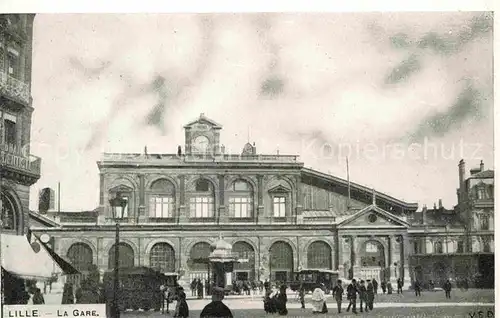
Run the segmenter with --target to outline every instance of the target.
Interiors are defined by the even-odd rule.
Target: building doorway
[[[383,245],[379,242],[375,240],[368,240],[361,245],[361,249],[359,251],[359,260],[360,268],[359,272],[354,275],[360,279],[368,280],[366,279],[375,279],[380,282],[383,281],[388,281],[390,277],[385,273],[388,272],[384,270],[386,267],[385,257],[385,253]]]
[[[293,251],[291,245],[283,241],[279,241],[274,243],[271,247],[269,251],[270,257],[270,266],[271,280],[275,282],[286,282],[290,279],[293,272]]]

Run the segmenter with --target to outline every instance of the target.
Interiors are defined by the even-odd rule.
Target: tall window
[[[9,48],[9,52],[7,55],[7,61],[8,65],[7,69],[8,75],[13,77],[15,78],[19,78],[19,60],[18,55],[12,52],[11,53]]]
[[[418,241],[414,241],[413,244],[414,253],[417,254],[421,253],[420,252],[419,246],[419,242]]]
[[[488,237],[484,237],[482,238],[483,246],[483,252],[488,253],[492,252],[491,251],[491,248],[490,241]]]
[[[483,230],[489,230],[489,216],[486,214],[480,214],[479,218],[480,222],[480,229]]]
[[[7,195],[3,193],[1,193],[1,219],[2,223],[1,228],[4,229],[10,230],[14,230],[16,225],[15,222],[15,215],[16,215],[15,211],[15,206],[12,199]]]
[[[477,188],[477,197],[479,200],[486,199],[487,197],[486,190],[484,186],[485,185],[478,185]]]
[[[4,123],[5,143],[10,144],[16,144],[16,122],[12,120],[6,119],[5,118]]]
[[[121,268],[130,268],[134,266],[134,260],[135,256],[132,247],[126,243],[120,242],[118,246],[119,250],[118,266]],[[108,255],[108,268],[112,270],[115,266],[115,250],[116,246],[114,245],[110,249]]]
[[[154,182],[151,187],[150,206],[150,217],[155,218],[170,218],[174,217],[175,205],[175,193],[173,184],[168,180],[162,179]]]
[[[326,243],[321,241],[317,241],[312,243],[308,248],[307,255],[307,267],[310,269],[314,268],[319,269],[319,268],[326,269],[331,269],[332,263],[332,250],[330,246]]]
[[[286,215],[286,198],[283,196],[274,196],[273,199],[273,213],[274,217],[285,217]]]
[[[457,253],[464,253],[464,242],[461,240],[460,239],[457,243]]]
[[[214,192],[212,184],[208,180],[201,179],[197,181],[194,195],[190,199],[190,214],[191,218],[212,218],[214,215]]]
[[[251,186],[245,181],[240,180],[234,182],[232,186],[232,191],[229,195],[229,207],[232,217],[237,218],[249,218],[252,216],[253,204],[253,192]]]
[[[175,272],[175,253],[173,247],[166,243],[157,243],[152,247],[150,255],[150,267],[158,270],[164,273],[169,272]]]
[[[439,242],[435,242],[434,246],[435,250],[435,253],[440,254],[444,253],[443,252],[443,246],[442,242],[438,241]]]

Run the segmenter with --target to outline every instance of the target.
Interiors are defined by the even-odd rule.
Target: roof
[[[375,191],[376,199],[381,199],[386,201],[392,204],[400,206],[407,210],[412,211],[416,211],[418,207],[418,203],[410,203],[400,200],[381,192]],[[308,176],[314,177],[318,177],[326,179],[331,182],[341,185],[346,186],[348,185],[348,181],[344,179],[328,174],[315,170],[308,168],[302,168],[302,173]],[[371,198],[375,190],[369,188],[353,182],[349,182],[351,188],[362,192]]]
[[[485,179],[494,178],[494,170],[484,170],[486,171],[479,172],[471,176],[469,179]]]
[[[308,218],[334,218],[337,216],[336,215],[333,211],[323,210],[306,210],[304,211],[303,212],[303,217]]]
[[[206,117],[205,117],[204,113],[201,113],[199,118],[190,122],[184,126],[184,128],[189,127],[197,123],[199,123],[203,122],[207,123],[213,127],[216,128],[222,128],[222,125],[221,125],[214,121]]]

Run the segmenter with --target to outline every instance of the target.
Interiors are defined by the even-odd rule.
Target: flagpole
[[[348,193],[347,206],[347,210],[350,210],[351,198],[350,184],[349,173],[349,164],[348,157],[346,157],[346,161],[347,175],[347,181]]]

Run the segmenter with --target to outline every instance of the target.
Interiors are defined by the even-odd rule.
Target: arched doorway
[[[209,267],[208,258],[211,252],[210,244],[205,242],[199,242],[194,245],[191,249],[188,264],[190,272],[190,282],[194,279],[200,279],[204,280],[208,278]]]
[[[14,198],[5,192],[1,192],[0,197],[1,202],[0,203],[0,218],[2,222],[1,226],[3,230],[13,230],[18,231],[19,222],[18,221],[18,214],[19,216],[18,210],[16,206]]]
[[[151,248],[150,255],[150,267],[163,273],[168,273],[175,272],[175,252],[173,248],[170,244],[166,243],[157,243]]]
[[[93,264],[93,254],[92,250],[88,244],[80,242],[71,245],[67,252],[67,256],[71,262],[74,267],[79,271],[83,273],[90,271]]]
[[[385,281],[389,279],[389,274],[385,270],[386,266],[384,246],[379,242],[375,240],[368,240],[362,244],[359,253],[359,258],[360,272],[357,276],[361,279],[366,280],[376,278],[379,282],[384,280]]]
[[[119,268],[128,268],[133,267],[135,263],[134,260],[134,252],[131,246],[126,243],[120,242],[118,248],[119,255],[118,264]],[[115,244],[109,249],[108,260],[108,268],[112,270],[115,266]]]
[[[235,263],[234,266],[235,279],[238,281],[255,281],[255,252],[253,248],[249,243],[240,241],[233,244],[232,249],[233,253],[237,254],[239,259],[240,263]]]
[[[307,269],[332,269],[332,250],[329,244],[325,242],[321,241],[315,241],[309,245],[307,252]]]
[[[286,282],[290,279],[293,272],[293,262],[294,256],[292,247],[287,242],[279,241],[273,244],[270,248],[269,252],[270,268],[271,280],[275,282]]]

